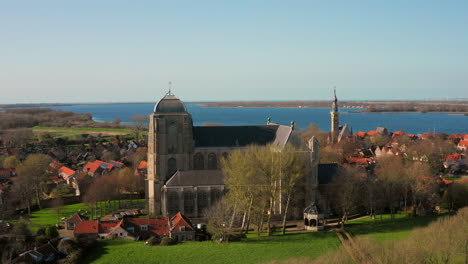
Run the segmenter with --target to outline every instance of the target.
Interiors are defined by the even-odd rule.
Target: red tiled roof
[[[357,136],[361,137],[361,138],[365,137],[367,133],[362,131],[358,131],[360,132],[357,132]]]
[[[443,182],[447,185],[451,184],[455,181],[450,180],[442,179]]]
[[[173,225],[171,229],[171,232],[180,232],[181,227],[185,227],[191,230],[193,230],[192,224],[191,224],[190,220],[183,215],[179,212],[176,215],[171,218]]]
[[[468,134],[452,134],[447,137],[450,139],[461,139],[468,138]]]
[[[377,131],[369,131],[367,134],[371,136],[374,136],[379,134],[379,132]]]
[[[432,133],[426,132],[427,133],[423,133],[421,136],[422,139],[427,139],[432,137],[434,135]]]
[[[91,221],[84,221],[78,222],[75,228],[74,233],[75,234],[83,234],[96,233],[96,235],[99,231],[99,225],[98,220],[95,220]]]
[[[65,221],[73,223],[78,223],[83,221],[82,217],[77,213],[76,213]]]
[[[138,167],[138,169],[145,170],[143,169],[147,169],[147,161],[141,161]]]
[[[460,146],[468,147],[468,140],[463,140],[459,142],[458,145],[458,146],[462,147]]]
[[[63,166],[58,170],[61,172],[69,176],[73,175],[74,173],[75,175],[75,171],[67,167]]]
[[[57,170],[64,165],[62,165],[62,164],[56,161],[52,161],[49,165],[49,168]]]
[[[461,154],[455,153],[457,154],[453,154],[447,155],[445,160],[450,160],[450,159],[454,161],[459,161],[460,159],[461,157],[462,159],[463,154]]]
[[[92,173],[94,173],[99,169],[97,168],[107,169],[108,171],[112,170],[113,166],[112,164],[108,163],[98,160],[97,160],[93,162],[88,162],[83,168],[83,169]]]
[[[401,136],[406,135],[405,133],[401,131],[396,131],[398,132],[394,132],[392,136],[393,137]]]
[[[169,235],[169,231],[168,220],[167,218],[125,218],[127,228],[129,225],[138,226],[137,230],[136,228],[134,233],[145,232],[140,230],[139,226],[148,225],[148,231],[145,231],[157,235],[161,236],[165,236]]]
[[[108,233],[112,231],[114,229],[120,226],[122,222],[121,220],[117,221],[103,221],[99,222],[99,233]]]
[[[366,165],[366,166],[373,162],[372,159],[368,158],[349,157],[348,159],[347,157],[347,161],[350,163],[356,163],[362,165]]]

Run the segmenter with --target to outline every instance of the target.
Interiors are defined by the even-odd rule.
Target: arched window
[[[177,163],[175,158],[169,158],[167,164],[168,172],[166,180],[173,176],[173,175],[177,170]]]
[[[202,192],[198,192],[197,199],[198,212],[201,214],[203,214],[206,209],[208,208],[208,193],[204,191],[200,191]]]
[[[208,158],[208,169],[217,169],[218,165],[217,157],[215,153],[209,153]]]
[[[192,214],[194,210],[194,199],[193,194],[191,191],[187,191],[185,192],[184,193],[184,213],[187,214]]]
[[[167,200],[168,207],[168,211],[169,215],[175,215],[179,210],[179,200],[178,193],[176,192],[169,192],[167,196],[168,202]]]
[[[203,170],[204,168],[204,157],[202,153],[196,153],[194,156],[194,169],[197,170]]]
[[[173,122],[169,124],[168,131],[168,153],[176,153],[177,147],[177,126],[175,122]]]

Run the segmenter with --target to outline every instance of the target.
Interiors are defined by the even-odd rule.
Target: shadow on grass
[[[413,230],[414,228],[423,227],[428,225],[437,219],[445,217],[451,214],[441,214],[439,215],[435,215],[419,217],[415,217],[403,218],[392,220],[385,220],[381,221],[376,219],[375,223],[371,221],[363,223],[349,223],[345,225],[345,229],[354,236],[359,235],[381,234],[388,233],[393,233]]]
[[[335,234],[331,232],[323,231],[325,232],[315,232],[287,233],[284,235],[280,233],[275,233],[271,236],[267,236],[263,233],[261,237],[253,236],[243,240],[240,242],[249,243],[265,243],[272,244],[270,243],[298,242],[302,242],[306,240],[317,239],[326,239],[331,236],[335,236]],[[237,243],[236,241],[232,243]]]
[[[105,247],[104,243],[100,242],[101,241],[96,241],[96,243],[94,243],[92,247],[85,249],[86,254],[85,255],[81,261],[78,263],[91,263],[97,260],[103,256],[104,255],[109,253],[108,249]]]

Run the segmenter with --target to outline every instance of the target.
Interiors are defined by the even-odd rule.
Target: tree
[[[42,193],[43,185],[48,179],[47,174],[48,167],[52,159],[48,156],[43,154],[32,154],[27,156],[26,160],[22,163],[18,172],[20,178],[23,178],[24,184],[30,184],[30,186],[25,186],[25,187],[34,189],[36,196],[36,202],[41,210],[41,206],[40,202],[41,198],[40,194]]]
[[[381,186],[381,192],[386,205],[390,210],[391,217],[393,220],[396,210],[399,206],[399,202],[403,192],[404,192],[402,179],[406,178],[406,172],[400,156],[381,156],[377,161],[375,169],[375,174]]]
[[[294,147],[287,145],[281,148],[271,145],[265,146],[250,146],[245,149],[232,152],[228,158],[222,160],[222,168],[225,175],[226,175],[225,182],[229,189],[229,191],[224,200],[231,206],[233,213],[230,226],[231,226],[235,215],[239,213],[243,214],[242,227],[248,230],[251,220],[255,220],[257,227],[257,233],[260,234],[265,219],[269,236],[271,233],[271,219],[274,214],[282,214],[285,221],[293,195],[298,182],[305,174],[306,162],[304,153],[297,151]],[[286,197],[286,206],[283,210],[279,210],[284,201],[282,197]]]
[[[310,123],[308,127],[304,129],[299,131],[300,136],[307,142],[313,137],[316,137],[319,142],[320,149],[326,146],[327,142],[328,133],[320,129],[316,123]]]
[[[344,225],[350,215],[355,212],[360,204],[361,200],[361,195],[363,188],[363,183],[366,177],[366,173],[360,168],[348,167],[343,167],[338,170],[336,177],[331,181],[331,186],[328,190],[327,196],[330,200],[335,212],[341,215],[341,227],[344,228]]]
[[[3,167],[6,168],[17,168],[20,164],[20,163],[19,159],[15,156],[7,156],[3,161]]]
[[[138,142],[140,139],[140,132],[144,130],[148,123],[148,116],[140,114],[136,115],[134,115],[131,119],[131,124],[133,125],[135,133],[135,137]]]

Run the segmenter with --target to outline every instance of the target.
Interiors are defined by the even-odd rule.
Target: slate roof
[[[257,126],[199,126],[193,127],[193,136],[195,143],[195,147],[244,147],[252,144],[265,145],[275,140],[279,125],[259,125]]]
[[[334,163],[329,163],[327,164],[319,164],[318,167],[318,178],[319,184],[330,184],[333,178],[337,173],[338,169],[338,164]]]
[[[219,170],[192,170],[190,171],[178,171],[166,182],[166,186],[195,186],[216,185],[224,185],[224,174]]]
[[[186,109],[185,105],[183,103],[180,99],[173,95],[167,95],[161,99],[156,105],[154,109],[154,113],[181,113],[187,112]]]

